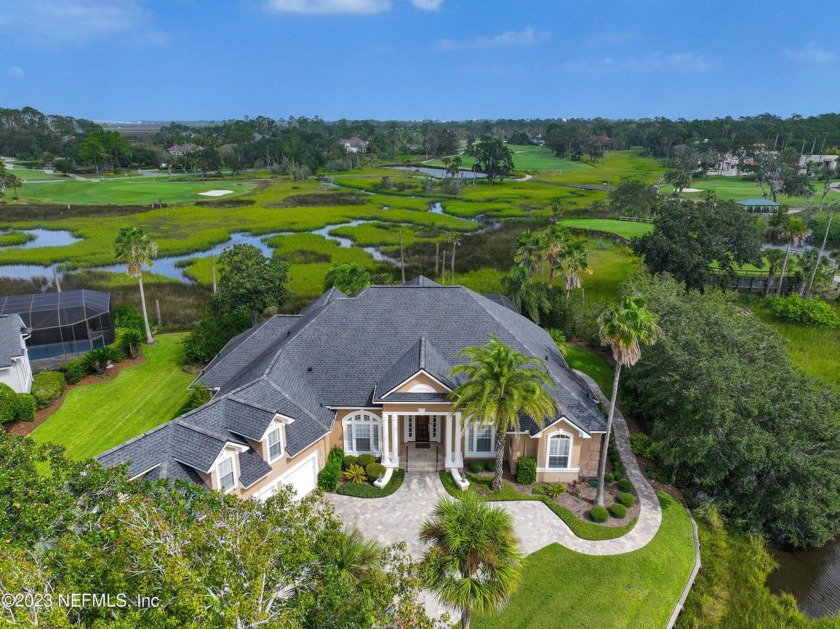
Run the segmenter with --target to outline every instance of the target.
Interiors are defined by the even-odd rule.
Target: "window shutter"
[[[349,422],[345,424],[345,429],[344,433],[345,439],[345,451],[349,452],[354,450],[353,443],[353,433],[352,435],[353,424]]]
[[[373,438],[373,452],[379,452],[380,450],[379,441],[380,443],[380,427],[377,422],[373,422],[372,428]]]

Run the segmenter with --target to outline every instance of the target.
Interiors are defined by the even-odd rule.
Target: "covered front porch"
[[[410,465],[413,454],[416,459],[429,460],[430,456],[423,456],[424,451],[437,456],[436,463],[448,471],[462,469],[464,464],[463,445],[464,428],[461,413],[422,408],[387,410],[382,413],[382,445],[381,454],[382,463],[387,469]]]

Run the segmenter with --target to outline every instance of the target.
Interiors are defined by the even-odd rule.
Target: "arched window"
[[[421,383],[417,383],[410,387],[408,392],[415,393],[434,393],[437,391],[429,385]]]
[[[368,412],[360,411],[348,415],[343,419],[344,441],[344,448],[346,453],[354,455],[364,453],[380,454],[380,449],[381,425],[380,418]]]
[[[560,432],[548,437],[547,469],[568,469],[570,466],[570,461],[572,441],[572,436],[564,432]]]

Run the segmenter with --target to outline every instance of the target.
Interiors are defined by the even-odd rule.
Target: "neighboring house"
[[[339,142],[347,153],[366,153],[368,149],[368,142],[367,142],[356,136],[352,137],[353,138],[339,140]]]
[[[9,386],[17,393],[30,393],[33,377],[27,350],[26,341],[29,337],[29,331],[20,316],[12,314],[10,315],[0,315],[0,382]]]
[[[807,168],[809,165],[813,169],[814,166],[826,166],[835,171],[837,170],[838,162],[838,155],[826,154],[828,155],[801,155],[799,162],[800,172],[803,173],[807,172]]]
[[[555,416],[542,423],[523,415],[520,433],[509,433],[503,453],[512,471],[521,455],[535,456],[540,481],[570,481],[595,474],[605,421],[595,397],[583,379],[569,368],[547,332],[516,312],[509,300],[500,296],[485,297],[460,286],[442,286],[421,276],[401,286],[371,286],[350,297],[333,288],[298,315],[277,315],[231,340],[196,380],[216,392],[211,402],[97,457],[104,466],[128,462],[131,477],[182,478],[243,497],[266,497],[275,493],[279,484],[291,484],[300,495],[310,492],[331,448],[341,445],[347,454],[371,453],[381,458],[389,476],[399,466],[411,473],[414,462],[425,457],[434,467],[449,470],[460,481],[465,461],[495,457],[492,427],[472,425],[460,412],[453,412],[449,394],[460,382],[449,375],[454,365],[467,361],[460,353],[463,348],[487,344],[491,334],[525,354],[544,360],[553,382],[548,389],[559,407]]]
[[[740,160],[738,157],[728,154],[716,162],[713,169],[706,174],[711,174],[725,176],[736,176],[740,174],[739,165],[740,167]]]
[[[195,150],[201,148],[194,144],[188,143],[186,144],[177,144],[170,147],[166,149],[169,154],[173,156],[182,156],[187,154]]]
[[[739,205],[743,207],[748,211],[752,213],[774,213],[780,204],[769,199],[761,198],[751,198],[749,199],[742,200],[735,202]]]
[[[28,343],[30,360],[42,366],[49,366],[98,347],[102,347],[113,342],[115,337],[113,314],[110,293],[82,289],[59,292],[0,297],[0,315],[18,314],[31,334]]]

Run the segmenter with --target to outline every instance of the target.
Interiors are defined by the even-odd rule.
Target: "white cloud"
[[[285,13],[324,15],[357,14],[368,15],[377,14],[389,10],[391,5],[390,0],[267,0],[265,5],[268,10]]]
[[[840,55],[830,50],[821,47],[812,41],[807,44],[804,49],[794,50],[784,50],[785,56],[801,63],[814,64],[822,64],[835,62],[840,60]]]
[[[671,72],[684,73],[709,71],[718,66],[718,62],[709,60],[705,56],[690,52],[688,53],[672,53],[668,54],[654,53],[645,57],[619,59],[611,57],[573,61],[568,61],[560,64],[556,69],[563,72],[627,72],[640,73]]]
[[[454,51],[468,49],[484,49],[517,46],[533,46],[546,40],[549,36],[549,32],[538,31],[529,26],[520,31],[507,31],[495,36],[482,37],[461,41],[446,39],[438,41],[435,47],[439,50],[448,51]]]
[[[81,45],[118,36],[129,36],[129,40],[138,38],[147,43],[161,42],[160,31],[147,30],[154,18],[145,10],[143,0],[123,0],[116,2],[109,0],[40,0],[36,3],[29,0],[4,0],[2,17],[0,17],[0,36],[37,46],[58,47],[65,45]]]
[[[412,0],[412,4],[417,8],[423,10],[432,11],[436,11],[440,8],[443,3],[443,0]]]
[[[24,69],[19,66],[10,66],[7,70],[8,76],[15,77],[20,77],[24,76]]]

